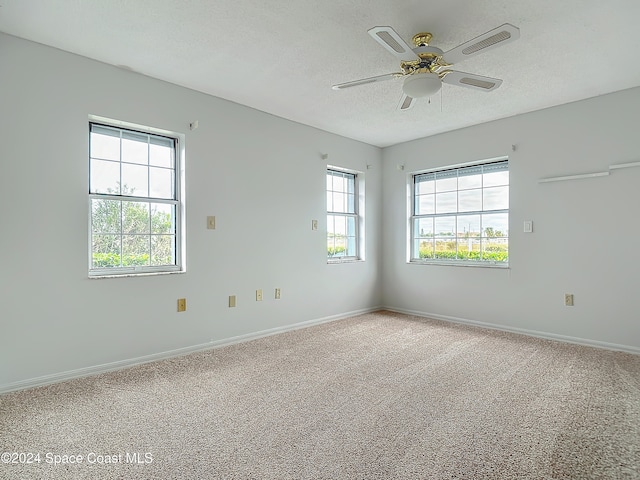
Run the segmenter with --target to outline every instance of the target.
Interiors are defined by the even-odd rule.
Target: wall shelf
[[[539,180],[538,183],[546,183],[560,181],[572,180],[597,177],[609,176],[613,170],[636,167],[640,167],[640,161],[636,162],[631,162],[627,163],[610,165],[608,171],[587,173],[572,175],[561,176],[544,178]]]
[[[610,165],[609,168],[610,170],[635,167],[640,167],[640,161],[638,162],[634,162],[619,164],[614,165]]]
[[[540,179],[538,183],[544,183],[560,181],[579,179],[595,177],[607,176],[611,173],[608,171],[603,172],[598,172],[581,174],[564,176],[552,177]]]

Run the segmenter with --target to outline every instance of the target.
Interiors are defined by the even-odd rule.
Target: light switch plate
[[[533,222],[531,221],[524,221],[524,227],[523,229],[524,233],[532,233],[533,231]]]
[[[216,221],[215,216],[207,216],[207,229],[215,229],[216,227]]]

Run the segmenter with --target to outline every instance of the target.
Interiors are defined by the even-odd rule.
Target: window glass
[[[359,258],[358,231],[359,222],[356,174],[337,170],[327,169],[327,255],[330,260],[346,260]]]
[[[482,164],[413,175],[413,188],[411,234],[411,260],[427,263],[477,264],[508,266],[509,208],[509,182],[508,159]]]
[[[177,178],[177,139],[145,132],[94,123],[90,123],[89,176],[90,219],[89,276],[118,275],[122,274],[169,271],[179,271],[180,230],[180,202]]]

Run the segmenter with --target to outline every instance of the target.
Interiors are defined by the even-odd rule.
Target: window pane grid
[[[331,259],[358,259],[358,224],[359,218],[357,210],[356,174],[328,169],[327,175],[327,256]]]
[[[355,247],[355,243],[357,238],[357,216],[349,215],[329,214],[327,223],[328,227],[327,239],[328,253],[328,257],[357,257],[357,252]]]
[[[151,180],[152,172],[175,172],[175,140],[151,134],[145,134],[129,130],[110,128],[95,124],[90,124],[90,193],[98,193],[117,194],[131,196],[142,196],[152,198],[152,184],[159,183]],[[103,170],[108,164],[119,165],[117,178],[111,178],[107,184],[99,181]],[[161,198],[175,198],[175,180],[169,179],[163,189],[166,193],[158,196]],[[152,145],[155,153],[164,147],[165,152],[157,153],[158,158],[151,159]]]
[[[90,224],[90,274],[126,273],[130,271],[170,271],[179,270],[177,253],[180,241],[178,237],[179,209],[175,139],[148,133],[90,123],[89,189],[91,219]]]
[[[443,262],[479,262],[501,264],[508,262],[508,198],[509,192],[508,161],[498,162],[414,175],[414,187],[411,229],[411,260]]]
[[[337,213],[348,213],[355,214],[355,175],[336,171],[328,171],[327,176],[327,208],[328,212]]]
[[[171,265],[175,263],[175,240],[176,236],[174,207],[169,204],[157,204],[163,208],[158,209],[155,203],[149,202],[133,202],[129,199],[125,200],[110,200],[106,201],[94,196],[92,200],[92,243],[93,247],[92,268],[108,267],[123,267],[157,265]],[[164,239],[163,252],[159,251],[157,247],[159,243],[158,239]],[[117,246],[110,237],[118,237]],[[171,244],[166,244],[169,239]]]

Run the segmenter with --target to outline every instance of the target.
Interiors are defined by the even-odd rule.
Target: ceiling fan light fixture
[[[428,97],[438,92],[442,85],[442,81],[438,75],[434,73],[419,73],[408,76],[405,80],[403,86],[403,92],[408,96],[414,98]]]

